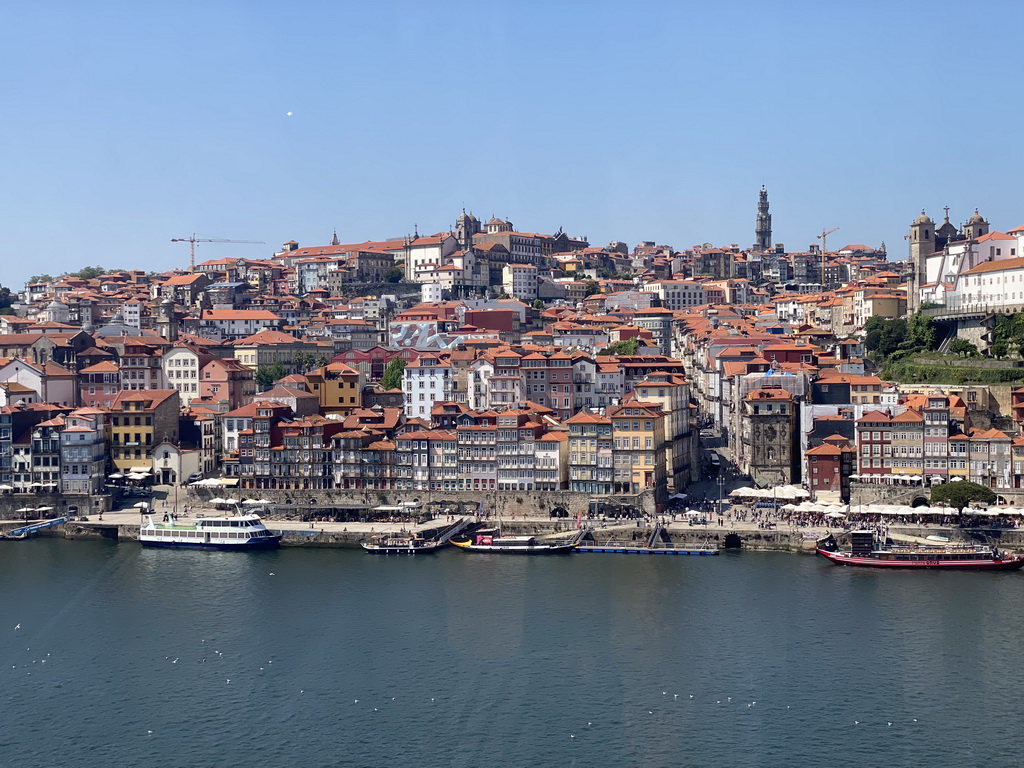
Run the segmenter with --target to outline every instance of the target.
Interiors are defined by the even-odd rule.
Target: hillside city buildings
[[[921,307],[948,322],[953,334],[973,332],[983,344],[990,312],[1024,309],[1024,226],[996,232],[977,211],[960,226],[922,214],[909,225],[909,260],[890,262],[884,245],[849,244],[825,253],[818,244],[797,252],[773,241],[767,189],[760,189],[752,245],[673,247],[652,242],[594,247],[583,237],[520,231],[508,220],[462,212],[448,232],[342,244],[336,234],[322,247],[290,241],[266,259],[221,258],[196,264],[195,270],[151,274],[138,269],[86,278],[67,275],[26,285],[11,314],[0,315],[0,484],[17,493],[97,494],[123,476],[178,486],[209,475],[252,490],[565,491],[621,500],[651,494],[661,504],[706,474],[711,460],[703,438],[720,434],[733,469],[758,486],[802,483],[818,498],[848,501],[853,484],[921,486],[964,478],[1006,491],[1024,488],[1024,388],[908,386],[880,379],[864,348],[864,328],[870,317],[897,318]]]

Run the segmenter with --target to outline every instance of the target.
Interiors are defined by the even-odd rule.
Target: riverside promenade
[[[660,526],[674,545],[769,551],[813,552],[816,540],[830,533],[842,537],[844,528],[836,526],[803,526],[780,524],[767,528],[752,522],[734,519],[694,524],[684,515],[616,520],[595,520],[553,519],[548,516],[518,514],[513,518],[500,520],[502,530],[509,535],[532,535],[544,538],[565,538],[575,534],[581,525],[589,528],[595,541],[600,544],[612,542],[634,546],[643,544],[656,526]],[[270,514],[261,513],[267,527],[283,533],[282,546],[321,548],[358,548],[360,542],[382,533],[414,532],[429,538],[459,516],[440,515],[423,522],[405,521],[340,522],[322,521],[306,522],[275,518],[272,509]],[[75,539],[105,539],[126,542],[137,541],[140,527],[149,513],[134,509],[122,509],[70,522],[48,534]],[[954,539],[959,538],[957,530],[932,526],[894,526],[889,529],[893,536],[922,538],[929,535],[939,534]],[[178,521],[186,524],[201,516],[208,517],[226,513],[223,508],[195,506],[186,514],[179,512]],[[1001,536],[1000,546],[1024,549],[1024,540],[1018,543]],[[152,514],[159,522],[173,507],[163,508],[158,504]],[[484,518],[478,522],[492,526],[500,522],[494,518]]]

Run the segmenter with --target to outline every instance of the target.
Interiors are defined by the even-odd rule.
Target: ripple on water
[[[373,558],[358,552],[289,550],[255,554],[146,551],[133,547],[36,540],[2,547],[0,614],[24,625],[17,635],[0,630],[0,673],[9,706],[3,731],[18,766],[313,765],[736,765],[814,764],[826,753],[835,765],[1008,764],[1017,724],[1006,694],[1022,685],[1016,659],[1021,634],[1020,574],[894,574],[836,568],[813,558],[752,553],[695,560],[620,556],[540,558],[479,557],[451,551],[429,558]],[[39,723],[60,722],[39,739]]]

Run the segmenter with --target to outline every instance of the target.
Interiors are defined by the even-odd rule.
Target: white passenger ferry
[[[248,513],[211,517],[197,518],[191,523],[175,521],[159,523],[149,516],[147,524],[141,527],[139,540],[143,546],[172,548],[201,548],[225,550],[275,549],[280,543],[282,534],[273,532],[266,528],[257,514]]]

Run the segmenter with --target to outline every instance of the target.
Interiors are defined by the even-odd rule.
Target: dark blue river
[[[809,556],[747,553],[708,558],[590,555],[519,557],[444,552],[416,558],[374,557],[357,551],[285,549],[271,554],[142,550],[136,545],[37,540],[0,543],[0,764],[27,768],[35,766],[467,766],[935,766],[1021,764],[1018,692],[1024,688],[1022,574],[874,572],[839,568]]]

